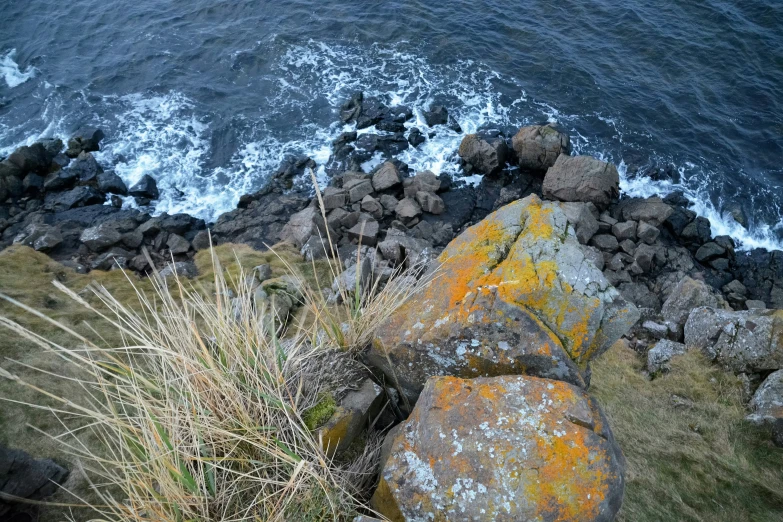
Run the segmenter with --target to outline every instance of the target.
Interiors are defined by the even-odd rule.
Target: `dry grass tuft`
[[[68,370],[60,373],[42,369],[52,382],[62,377],[81,391],[64,396],[47,390],[51,388],[0,368],[2,375],[45,399],[31,406],[53,413],[66,431],[56,437],[85,468],[99,502],[92,503],[101,518],[130,521],[297,520],[350,520],[362,506],[361,496],[372,471],[377,444],[351,463],[332,463],[302,418],[327,391],[312,331],[295,333],[280,339],[278,332],[267,330],[265,315],[275,311],[257,309],[241,268],[226,282],[216,254],[210,293],[204,294],[204,281],[196,282],[200,290],[176,279],[166,284],[157,279],[143,282],[153,290],[148,293],[130,279],[125,280],[138,301],[132,307],[101,286],[91,287],[98,306],[58,282],[54,284],[75,304],[93,314],[119,338],[119,343],[92,342],[94,337],[54,320],[22,303],[14,302],[39,322],[60,330],[60,336],[42,336],[7,317],[0,318],[1,324],[41,350],[54,354]]]

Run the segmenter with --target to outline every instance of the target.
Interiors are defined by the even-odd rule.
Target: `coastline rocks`
[[[142,178],[129,189],[129,195],[139,198],[151,200],[155,200],[159,197],[159,193],[155,179],[150,176],[145,174]]]
[[[392,521],[438,520],[506,521],[529,520],[596,521],[608,522],[613,520],[622,503],[624,487],[624,458],[597,403],[577,387],[561,382],[522,376],[506,376],[466,380],[450,377],[434,377],[428,380],[420,399],[408,420],[393,432],[379,485],[371,501],[372,507]]]
[[[569,155],[571,150],[569,136],[561,131],[553,124],[522,127],[512,139],[512,147],[521,168],[536,171],[544,171],[553,166],[560,155]]]
[[[382,164],[372,176],[372,185],[375,191],[381,191],[389,189],[398,185],[401,183],[399,169],[391,162],[387,162]]]
[[[463,162],[470,164],[473,171],[486,175],[491,175],[496,174],[504,168],[508,151],[507,145],[505,139],[501,136],[493,136],[477,134],[471,134],[464,137],[458,149],[458,153]]]
[[[685,325],[685,344],[689,347],[699,348],[712,360],[733,371],[748,373],[783,369],[783,310],[730,311],[707,307],[701,307],[692,311]]]
[[[692,311],[699,307],[718,307],[720,303],[708,285],[701,281],[695,280],[689,277],[685,277],[677,283],[662,307],[661,313],[670,330],[676,334],[678,339],[682,339],[683,329]]]
[[[591,202],[601,209],[606,208],[612,200],[619,196],[619,174],[615,166],[588,156],[574,156],[560,155],[553,166],[549,168],[543,182],[543,194],[545,198],[569,202],[579,201],[584,202]]]
[[[523,373],[585,385],[580,370],[630,329],[640,316],[638,310],[622,298],[584,253],[558,204],[545,202],[533,195],[501,208],[457,237],[439,257],[440,267],[426,276],[438,278],[415,299],[406,303],[380,327],[373,340],[368,360],[400,385],[400,389],[413,403],[430,375],[453,375],[466,378]]]
[[[655,346],[647,352],[647,368],[648,372],[653,373],[670,370],[669,363],[674,356],[686,353],[686,347],[684,344],[664,339],[657,342]]]

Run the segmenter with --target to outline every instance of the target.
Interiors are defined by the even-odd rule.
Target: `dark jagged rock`
[[[115,172],[105,172],[98,175],[97,180],[97,186],[99,191],[109,194],[116,194],[124,196],[128,194],[128,188],[121,178]]]
[[[60,485],[64,483],[69,474],[67,470],[50,459],[35,459],[23,451],[0,446],[0,491],[4,494],[34,501],[41,500],[55,493]],[[0,499],[0,516],[5,520],[10,520],[17,506]]]
[[[129,195],[139,198],[144,198],[152,200],[158,199],[159,195],[159,191],[157,185],[156,180],[150,176],[145,174],[140,180],[129,189]]]
[[[432,106],[429,111],[424,111],[423,114],[424,119],[428,126],[432,127],[438,125],[443,125],[447,124],[449,120],[449,116],[448,112],[446,108],[442,106]]]

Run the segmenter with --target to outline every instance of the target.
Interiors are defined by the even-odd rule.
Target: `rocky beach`
[[[572,136],[553,123],[524,126],[512,135],[490,130],[465,134],[445,106],[433,105],[423,115],[432,140],[441,130],[463,134],[456,154],[465,178],[412,169],[400,157],[414,155],[426,137],[409,125],[415,114],[406,106],[391,106],[358,91],[335,110],[341,125],[353,126],[333,141],[329,158],[320,165],[311,157],[287,157],[260,191],[240,197],[238,206],[209,223],[186,214],[154,213],[158,181],[147,174],[129,188],[111,168],[95,159],[105,135],[99,128],[19,147],[0,162],[0,247],[27,246],[79,274],[123,269],[141,279],[153,277],[153,265],[164,275],[197,276],[196,254],[213,246],[243,244],[259,252],[283,243],[308,262],[337,258],[345,270],[323,288],[328,303],[341,300],[340,286],[382,287],[393,282],[403,268],[423,267],[417,274],[436,281],[392,315],[358,357],[368,370],[352,392],[339,398],[337,412],[318,430],[338,453],[361,438],[371,416],[374,430],[385,436],[372,508],[392,520],[613,520],[623,502],[625,459],[600,404],[591,394],[592,362],[609,350],[632,349],[645,364],[644,377],[654,380],[665,375],[675,359],[695,350],[743,383],[748,422],[770,427],[774,444],[783,445],[783,251],[738,250],[732,237],[712,233],[710,221],[697,215],[682,193],[642,198],[622,194],[617,166],[588,155],[572,155]],[[259,274],[253,284],[262,288],[257,300],[274,299],[283,322],[300,307],[302,295]],[[10,478],[25,473],[62,482],[65,471],[52,462],[0,469]],[[2,490],[10,495],[39,499],[51,490],[19,487],[12,479]],[[328,174],[326,186],[312,187],[319,167]],[[12,449],[2,448],[5,461],[19,462]],[[380,397],[394,404],[379,417]],[[370,170],[362,170],[372,158],[381,158]]]

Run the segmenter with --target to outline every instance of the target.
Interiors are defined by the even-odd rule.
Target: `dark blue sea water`
[[[355,89],[421,110],[436,102],[447,106],[466,132],[490,126],[510,131],[523,124],[555,120],[571,132],[578,152],[599,156],[621,165],[624,190],[641,196],[683,188],[697,211],[712,221],[714,234],[729,233],[749,248],[783,246],[783,7],[781,0],[635,0],[481,1],[251,0],[137,0],[133,2],[28,0],[2,3],[0,22],[0,155],[21,144],[49,135],[67,136],[84,125],[101,125],[108,137],[100,159],[131,183],[147,172],[158,178],[164,194],[157,211],[186,211],[209,219],[234,206],[240,195],[258,188],[286,154],[308,154],[321,163],[328,159],[330,140],[342,131],[335,108]],[[454,154],[462,135],[439,129],[436,137],[403,157],[413,168],[460,174]],[[653,180],[633,175],[637,166],[674,164],[677,174],[674,179]],[[725,212],[740,205],[751,218],[746,230]]]

